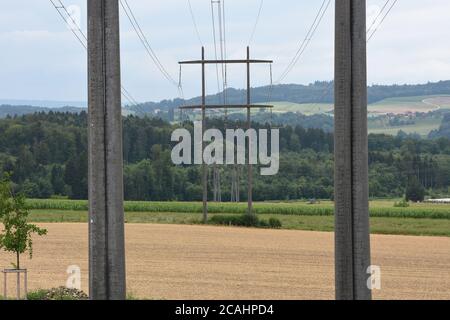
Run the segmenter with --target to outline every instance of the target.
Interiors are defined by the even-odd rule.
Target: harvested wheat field
[[[127,259],[128,291],[138,298],[162,299],[334,299],[333,233],[192,226],[137,224],[128,224],[126,228],[127,240]],[[450,299],[450,238],[372,235],[373,263],[382,267],[382,290],[374,292],[375,299]],[[29,270],[29,285],[30,289],[47,288],[64,285],[67,279],[66,268],[71,265],[80,265],[82,272],[82,288],[87,291],[87,224],[43,224],[49,231],[48,237],[35,239],[35,256],[31,261],[24,257],[23,263]],[[0,252],[0,266],[7,267],[14,256]],[[1,279],[0,288],[4,287]]]

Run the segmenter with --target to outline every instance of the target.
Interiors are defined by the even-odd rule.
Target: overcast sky
[[[0,13],[0,99],[87,101],[86,53],[59,16],[49,0],[1,0],[2,6]],[[389,84],[394,83],[418,83],[450,79],[450,0],[399,0],[368,46],[369,60],[369,83]],[[128,0],[142,28],[159,58],[173,78],[178,79],[178,60],[199,59],[200,44],[191,19],[187,0]],[[278,78],[296,52],[323,0],[265,0],[259,23],[252,46],[252,57],[257,58],[274,59],[274,79]],[[138,101],[154,101],[178,96],[177,88],[164,79],[146,54],[125,15],[121,12],[122,83]],[[284,82],[305,84],[318,80],[329,80],[333,78],[333,48],[334,0],[330,6],[309,47],[299,62]],[[228,58],[243,58],[257,16],[260,0],[226,0],[226,17]],[[201,39],[205,46],[207,58],[214,58],[210,0],[191,0]],[[186,97],[197,96],[200,92],[200,75],[198,67],[188,67],[183,70],[183,84]],[[229,71],[229,86],[242,87],[245,82],[244,69],[232,67]],[[269,84],[269,67],[258,66],[254,71],[253,80],[255,86]],[[79,6],[81,15],[81,28],[86,31],[86,0],[64,0],[65,6]],[[368,25],[385,2],[385,0],[368,0]],[[216,91],[215,70],[210,68],[208,80],[208,93]]]

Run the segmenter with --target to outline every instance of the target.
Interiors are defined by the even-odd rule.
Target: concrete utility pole
[[[248,147],[247,159],[248,163],[247,165],[248,177],[248,212],[249,216],[253,214],[253,168],[250,157],[251,153],[250,146],[250,141]],[[250,61],[250,47],[247,47],[247,106],[248,104],[247,113],[247,129],[250,130],[251,128],[251,109],[252,111],[251,104],[251,77],[250,70],[251,66]]]
[[[89,89],[89,227],[89,266],[90,298],[96,300],[121,300],[126,298],[124,228],[123,189],[122,121],[121,104],[120,56],[119,25],[119,9],[117,0],[88,0],[87,4],[88,8],[88,67]]]
[[[371,291],[366,283],[369,277],[367,270],[370,265],[370,240],[368,198],[368,142],[367,119],[367,68],[366,45],[366,0],[336,0],[335,53],[335,247],[336,285],[336,300],[371,300]]]

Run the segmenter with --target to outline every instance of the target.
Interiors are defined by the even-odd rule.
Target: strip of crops
[[[334,208],[330,203],[324,204],[315,204],[299,203],[254,203],[254,213],[263,214],[297,215],[306,216],[332,216],[334,213]],[[391,207],[376,207],[376,205],[369,209],[372,217],[420,218],[437,219],[450,219],[450,207],[447,206],[427,208],[422,206],[418,207],[399,208]],[[125,204],[125,211],[130,212],[162,212],[185,213],[202,213],[202,204],[197,202],[145,202],[127,201]],[[88,202],[83,200],[36,200],[27,201],[29,209],[54,210],[88,211]],[[210,213],[223,214],[242,214],[246,212],[248,206],[244,203],[210,203],[208,208]]]

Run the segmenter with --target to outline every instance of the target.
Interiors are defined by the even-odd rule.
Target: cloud
[[[0,13],[0,35],[2,80],[0,84],[0,99],[86,100],[86,53],[66,27],[49,1],[16,0],[5,2]],[[447,17],[450,7],[449,0],[431,0],[426,2],[419,0],[399,0],[397,4],[368,46],[368,61],[369,83],[414,83],[447,79],[450,72],[450,45],[449,39],[450,21]],[[127,0],[159,58],[173,78],[178,79],[178,61],[199,58],[200,45],[195,32],[186,0]],[[323,0],[300,1],[296,0],[266,0],[252,47],[252,57],[274,59],[274,77],[279,76],[295,54]],[[125,15],[121,13],[121,40],[123,85],[140,101],[156,100],[178,96],[176,88],[165,80],[146,54]],[[317,80],[329,80],[333,77],[334,35],[334,6],[333,2],[309,47],[285,82],[308,83]],[[260,0],[226,0],[227,44],[229,57],[238,58],[245,56],[245,49],[255,22]],[[197,24],[209,58],[214,57],[210,3],[204,0],[191,0]],[[197,96],[200,91],[199,68],[183,68],[183,80],[186,96]],[[230,68],[230,86],[244,87],[244,70],[237,68]],[[253,75],[254,85],[264,85],[269,83],[268,68],[256,67]],[[79,5],[82,13],[82,28],[86,31],[86,0],[62,1],[67,5]],[[208,72],[208,92],[217,90],[214,67]],[[368,0],[369,15],[384,4],[385,0]]]

